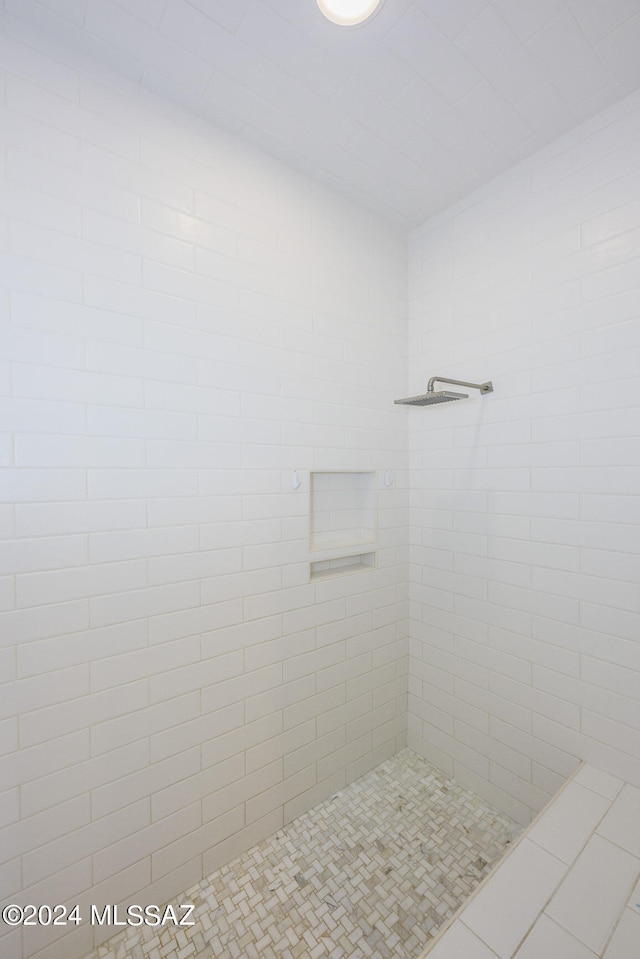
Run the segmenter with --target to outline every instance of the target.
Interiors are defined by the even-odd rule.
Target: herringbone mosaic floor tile
[[[398,754],[172,901],[195,903],[196,925],[183,929],[128,928],[91,953],[87,959],[416,959],[442,923],[456,911],[520,832],[521,827],[406,748]]]

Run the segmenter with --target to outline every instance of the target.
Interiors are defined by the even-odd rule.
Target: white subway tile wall
[[[80,902],[164,901],[401,749],[405,743],[408,628],[406,424],[391,400],[405,389],[407,356],[406,238],[382,221],[139,88],[85,63],[79,72],[40,52],[42,38],[6,33],[0,62],[1,282],[0,439],[1,783],[2,902]],[[356,470],[371,476],[377,491],[376,569],[316,584],[309,582],[309,478],[311,470]],[[0,940],[3,958],[73,959],[90,951],[92,928],[41,929],[24,938],[2,926]],[[387,469],[394,480],[388,488],[379,480]],[[293,469],[303,482],[292,490]]]
[[[640,477],[640,95],[625,99],[415,231],[408,240],[375,217],[140,87],[84,61],[71,66],[11,17],[0,40],[0,336],[0,568],[1,898],[18,902],[166,900],[392,754],[407,741],[418,753],[525,824],[582,759],[640,787],[640,508],[637,494]],[[376,474],[375,569],[309,582],[310,472]],[[7,959],[76,959],[91,950],[93,929],[40,929],[28,943],[3,927],[0,948]],[[392,399],[420,391],[435,374],[494,383],[495,393],[429,409],[397,409]],[[167,60],[196,79],[199,65],[167,45]],[[463,91],[470,112],[491,108],[489,91]]]
[[[637,212],[640,206],[640,96],[634,94],[415,231],[410,238],[410,392],[419,392],[432,374],[494,383],[494,393],[459,403],[408,411],[411,457],[411,638],[409,746],[526,824],[582,759],[640,786],[640,509],[640,250]]]

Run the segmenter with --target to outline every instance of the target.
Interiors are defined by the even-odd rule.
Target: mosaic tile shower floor
[[[350,959],[415,959],[446,920],[454,913],[521,832],[521,827],[407,748],[172,901],[195,903],[196,925],[178,930],[166,927],[159,933],[151,927],[128,928],[92,952],[86,959]]]

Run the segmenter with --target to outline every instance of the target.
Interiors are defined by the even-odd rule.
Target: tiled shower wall
[[[418,393],[432,374],[494,384],[494,393],[483,396],[473,390],[469,401],[408,411],[412,456],[412,642],[409,745],[525,823],[545,802],[582,758],[636,784],[640,784],[640,156],[640,96],[633,96],[582,126],[415,232],[410,241],[410,393]]]
[[[11,25],[0,46],[1,287],[0,434],[1,679],[2,901],[28,902],[162,902],[390,755],[406,740],[407,594],[406,430],[402,413],[391,402],[406,386],[406,241],[381,222],[131,83],[68,67],[36,37],[13,38]],[[376,569],[309,583],[309,473],[312,469],[372,471],[377,489]],[[92,948],[87,922],[78,928],[33,930],[24,954],[72,959]],[[3,959],[17,959],[21,948],[18,934],[0,940]]]

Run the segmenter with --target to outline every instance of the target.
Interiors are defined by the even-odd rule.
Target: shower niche
[[[310,476],[309,546],[312,557],[310,565],[310,580],[314,580],[372,569],[376,564],[377,526],[376,503],[376,474],[372,472],[344,471],[315,471]]]

